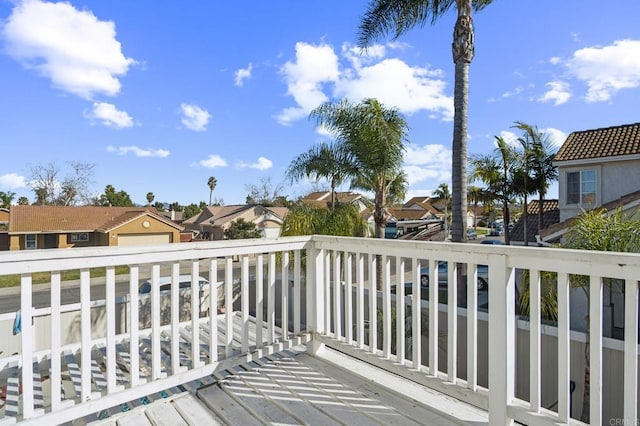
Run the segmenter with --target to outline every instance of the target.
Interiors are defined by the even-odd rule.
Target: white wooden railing
[[[638,278],[640,274],[640,255],[588,252],[559,249],[313,236],[276,239],[177,244],[164,246],[46,250],[0,253],[0,276],[20,274],[22,333],[12,338],[21,340],[18,355],[0,354],[0,380],[20,368],[19,404],[9,410],[9,398],[4,405],[4,422],[62,422],[91,415],[108,408],[206,376],[219,369],[303,342],[314,353],[328,346],[489,411],[490,424],[511,424],[514,420],[528,424],[566,423],[580,414],[572,406],[571,379],[579,385],[572,402],[581,399],[584,371],[570,366],[579,344],[569,326],[570,304],[570,282],[572,274],[589,275],[591,381],[590,420],[592,424],[635,424],[638,411]],[[609,365],[608,357],[603,356],[609,344],[602,331],[603,276],[625,281],[625,330],[622,365]],[[220,279],[224,284],[224,309],[218,305],[213,289],[205,307],[198,292],[192,292],[187,316],[180,314],[178,275],[187,270],[196,282],[199,275],[208,273],[213,287]],[[555,272],[558,292],[558,325],[541,325],[540,271]],[[516,288],[521,270],[527,270],[531,288],[531,310],[528,331],[522,334],[516,313]],[[91,299],[92,268],[106,268],[104,320],[98,324],[91,316],[98,303]],[[80,301],[72,305],[61,304],[63,271],[80,269]],[[137,286],[149,276],[156,284],[164,273],[174,276],[170,296],[162,295],[154,285],[148,306],[141,302]],[[75,396],[60,391],[67,374],[61,359],[70,352],[79,357]],[[50,272],[50,307],[32,307],[38,287],[32,277],[37,272]],[[38,384],[32,368],[21,368],[46,361],[50,401],[37,403]],[[69,342],[61,317],[75,309],[81,324],[78,341]],[[395,297],[406,285],[419,296],[421,269],[429,268],[428,300],[413,296]],[[115,274],[115,266],[128,265],[126,305],[117,304],[116,290],[124,277]],[[476,290],[477,265],[488,265],[489,292]],[[99,386],[95,370],[97,346],[103,350],[104,387]],[[622,409],[611,408],[602,397],[618,385]],[[123,379],[117,367],[124,341],[128,347],[129,368]],[[41,349],[39,318],[47,315],[50,344]],[[438,286],[437,261],[449,262],[447,287]],[[529,381],[528,395],[516,395],[516,381]],[[551,335],[557,349],[551,358],[542,342]],[[605,367],[608,375],[619,371],[620,383],[614,384],[602,375]],[[458,281],[458,268],[465,272],[471,285]],[[524,334],[526,351],[515,352]],[[140,375],[142,364],[148,364],[150,374]],[[163,310],[163,299],[169,298],[168,315]],[[488,311],[480,308],[482,298],[489,303]],[[143,342],[151,342],[146,346],[147,356],[139,350]],[[149,315],[150,324],[143,324],[140,315]],[[183,345],[186,329],[189,350]],[[180,361],[188,354],[190,362]],[[236,290],[240,297],[233,303]]]

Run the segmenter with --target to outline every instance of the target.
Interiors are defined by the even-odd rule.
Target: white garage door
[[[119,235],[118,238],[118,246],[145,245],[166,244],[171,242],[171,233],[160,233],[158,234],[141,234]]]

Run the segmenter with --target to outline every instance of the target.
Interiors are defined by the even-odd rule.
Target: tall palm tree
[[[538,222],[538,234],[543,227],[543,209],[544,199],[548,190],[550,183],[558,179],[558,168],[552,164],[555,154],[555,149],[552,145],[547,134],[539,130],[537,126],[532,126],[522,122],[517,121],[514,126],[524,132],[520,139],[528,151],[525,156],[529,160],[529,164],[532,174],[531,178],[533,187],[531,189],[537,191],[539,195]]]
[[[355,105],[347,100],[323,104],[313,110],[310,117],[326,128],[336,137],[336,141],[351,157],[350,161],[353,167],[352,187],[374,192],[374,206],[375,236],[383,239],[386,222],[386,208],[390,194],[404,192],[399,190],[406,187],[406,178],[401,169],[408,127],[406,121],[395,108],[386,108],[376,99],[366,99]]]
[[[210,189],[209,206],[213,205],[212,204],[212,194],[217,184],[217,180],[215,177],[211,176],[212,177],[209,177],[207,184]]]
[[[446,183],[441,183],[436,190],[432,191],[432,196],[438,201],[444,203],[445,211],[444,221],[445,241],[447,240],[449,227],[448,226],[448,208],[452,201],[452,196],[448,186]]]
[[[297,181],[303,178],[312,178],[317,180],[321,178],[329,180],[331,190],[331,211],[333,211],[336,203],[335,196],[336,187],[340,185],[350,176],[354,173],[351,155],[346,151],[342,145],[335,143],[320,143],[294,159],[287,169],[286,175],[292,181]]]
[[[469,89],[469,67],[474,55],[474,37],[472,11],[478,12],[493,1],[490,0],[371,0],[359,28],[359,46],[365,48],[370,46],[373,41],[381,36],[392,33],[395,39],[417,25],[424,26],[429,20],[433,24],[454,7],[457,9],[457,20],[454,28],[452,50],[455,67],[454,112],[454,123],[452,147],[452,241],[459,242],[466,240],[465,226],[466,222],[467,200],[466,183],[468,95]]]
[[[15,193],[10,191],[5,193],[6,192],[0,191],[0,208],[10,208],[13,200],[14,199],[16,194]]]
[[[501,137],[495,136],[496,147],[493,153],[488,155],[473,155],[470,162],[472,167],[471,179],[480,181],[487,185],[486,195],[496,200],[500,200],[502,204],[505,238],[505,243],[510,244],[510,234],[508,226],[510,222],[510,211],[509,206],[514,195],[514,181],[518,164],[518,155],[515,149],[510,145]]]
[[[146,195],[146,199],[148,203],[148,206],[151,206],[155,198],[155,194],[154,196],[153,192],[148,192]]]

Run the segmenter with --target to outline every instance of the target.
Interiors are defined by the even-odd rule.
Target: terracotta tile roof
[[[431,197],[425,196],[421,197],[413,197],[410,199],[405,203],[404,203],[403,207],[407,208],[416,203],[428,203]]]
[[[143,214],[149,214],[164,222],[170,223],[157,214],[142,207],[111,207],[89,206],[72,207],[68,206],[46,206],[18,205],[12,207],[10,211],[9,228],[9,233],[38,232],[92,232],[96,231],[105,232],[121,225]]]
[[[311,193],[306,196],[301,198],[300,201],[308,205],[313,206],[328,208],[331,202],[331,193],[327,191],[325,192],[317,192]],[[335,199],[337,203],[346,204],[352,203],[359,200],[366,204],[367,204],[367,199],[360,194],[351,192],[335,192]]]
[[[394,208],[387,209],[388,213],[398,220],[419,220],[424,218],[430,216],[430,212],[429,211],[413,209]]]
[[[598,129],[579,131],[571,133],[556,155],[554,160],[555,162],[619,156],[640,154],[640,123],[630,124]]]
[[[533,200],[528,203],[527,210],[528,214],[527,221],[527,240],[531,243],[536,243],[536,234],[539,234],[538,229],[538,219],[539,205],[538,200]],[[543,207],[542,230],[559,222],[560,214],[559,216],[558,200],[543,200]],[[524,221],[522,216],[516,223],[510,233],[510,240],[516,242],[516,241],[523,242],[524,240]]]

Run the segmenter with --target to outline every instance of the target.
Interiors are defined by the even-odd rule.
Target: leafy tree
[[[148,192],[146,195],[146,199],[148,204],[146,205],[151,206],[155,198],[155,196],[152,192]]]
[[[262,232],[256,228],[255,223],[247,221],[243,218],[239,218],[234,220],[224,232],[225,238],[230,239],[238,239],[261,238],[262,236]]]
[[[157,202],[153,204],[156,209],[157,210],[161,212],[162,211],[164,211],[164,203],[160,202]]]
[[[21,205],[29,205],[29,201],[27,197],[23,196],[21,196],[18,200],[18,204]]]
[[[186,206],[183,212],[183,219],[186,219],[185,220],[197,215],[198,214],[202,211],[202,208],[197,205],[193,203]]]
[[[343,144],[334,144],[320,143],[294,159],[287,170],[287,177],[292,181],[298,181],[304,178],[311,178],[316,180],[325,179],[329,181],[331,192],[331,209],[333,209],[336,203],[335,198],[336,187],[340,185],[350,176],[354,174],[352,167],[352,161],[350,153],[344,149]]]
[[[451,204],[451,199],[452,197],[447,184],[445,183],[441,183],[436,190],[434,190],[432,194],[434,198],[438,201],[443,203],[445,208],[444,224],[445,236],[445,241],[448,236],[448,225],[447,227],[448,219],[448,209]]]
[[[183,211],[183,206],[180,205],[177,201],[172,203],[169,205],[169,209],[171,212],[171,210],[176,212],[179,211]]]
[[[493,1],[491,0],[371,0],[359,28],[359,45],[364,48],[370,46],[375,39],[390,33],[397,38],[417,25],[424,26],[429,20],[433,24],[455,7],[457,11],[457,19],[454,28],[452,50],[455,67],[454,112],[454,123],[452,149],[452,241],[460,242],[465,240],[467,202],[466,183],[468,94],[469,90],[469,67],[474,55],[474,37],[472,11],[480,11]]]
[[[212,194],[217,184],[217,179],[213,176],[209,177],[209,178],[207,183],[210,190],[209,203],[209,205],[212,205]]]
[[[473,203],[474,221],[474,229],[477,228],[477,214],[478,204],[484,200],[484,191],[480,187],[473,185],[469,185],[467,190],[468,194],[468,200]]]
[[[376,99],[365,99],[357,104],[344,100],[334,103],[322,104],[311,112],[311,117],[317,124],[326,127],[336,138],[336,143],[350,156],[351,170],[351,187],[372,192],[374,196],[374,219],[376,226],[375,235],[379,238],[384,238],[384,230],[386,223],[386,208],[389,203],[404,198],[406,186],[406,177],[402,171],[403,155],[405,150],[404,143],[406,139],[408,128],[406,121],[395,108],[386,108]]]
[[[608,212],[604,209],[589,211],[576,218],[568,230],[563,246],[568,248],[590,250],[640,253],[640,219],[637,215],[633,216],[628,215],[619,208],[613,212]],[[590,337],[589,318],[587,314],[585,353],[586,364],[584,383],[583,407],[581,418],[583,422],[589,423],[590,383]],[[571,286],[583,288],[588,300],[589,296],[589,279],[585,276],[571,276]],[[617,280],[604,278],[603,281],[605,285],[614,285]]]
[[[10,191],[5,193],[6,192],[0,191],[0,208],[10,208],[13,200],[14,199],[16,194],[15,193]]]
[[[133,207],[134,205],[128,193],[122,190],[120,191],[116,191],[115,187],[111,185],[107,185],[103,194],[96,200],[96,204],[102,206],[127,207]]]
[[[344,204],[337,204],[333,210],[329,210],[320,207],[307,205],[301,202],[293,204],[284,220],[281,230],[281,236],[314,235],[314,234],[323,235],[329,235],[363,237],[366,232],[366,224],[355,206]]]

